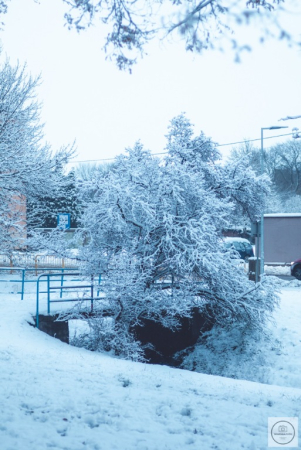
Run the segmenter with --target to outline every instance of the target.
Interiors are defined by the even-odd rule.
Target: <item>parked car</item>
[[[247,258],[253,257],[254,255],[253,247],[251,243],[246,239],[242,238],[228,237],[224,239],[226,248],[230,248],[233,247],[239,254],[241,259],[245,260]]]
[[[298,279],[299,280],[301,280],[301,259],[299,259],[291,263],[291,275]]]

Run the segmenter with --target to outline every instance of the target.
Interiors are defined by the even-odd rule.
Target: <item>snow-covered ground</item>
[[[289,276],[291,275],[290,270],[290,266],[286,265],[265,265],[264,270],[266,275],[271,275],[280,276],[278,275],[285,276]]]
[[[41,332],[28,324],[35,311],[35,295],[27,296],[22,302],[19,295],[1,294],[0,339],[0,450],[7,450],[156,450],[212,450],[262,450],[268,447],[268,417],[299,417],[301,404],[301,283],[294,281],[284,287],[281,296],[281,308],[275,312],[274,338],[283,344],[280,351],[265,351],[265,367],[269,368],[272,385],[209,375],[161,366],[150,365],[119,360],[103,354],[94,353],[67,345]]]

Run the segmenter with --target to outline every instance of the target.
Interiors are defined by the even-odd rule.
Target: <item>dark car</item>
[[[224,239],[226,248],[234,248],[239,254],[241,259],[245,260],[246,259],[254,256],[254,253],[253,248],[251,244],[247,239],[241,238],[226,238]]]
[[[301,280],[301,259],[299,259],[291,263],[291,275],[298,279],[299,280]]]

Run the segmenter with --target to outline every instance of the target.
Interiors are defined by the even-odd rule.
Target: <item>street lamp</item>
[[[261,214],[260,229],[260,271],[261,277],[264,272],[264,214],[263,209]],[[263,164],[263,134],[264,130],[275,130],[279,129],[288,128],[288,126],[270,126],[272,127],[267,127],[261,128],[261,142],[260,163],[260,170],[262,176],[264,171]]]

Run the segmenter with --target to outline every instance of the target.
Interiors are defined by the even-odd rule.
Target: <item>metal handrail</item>
[[[91,312],[93,312],[94,300],[100,300],[102,297],[98,297],[100,289],[98,287],[97,292],[96,298],[94,295],[94,277],[95,276],[91,275],[91,284],[87,285],[79,285],[63,286],[63,277],[68,276],[78,276],[81,274],[78,272],[69,272],[71,273],[58,274],[44,273],[38,276],[37,282],[36,303],[36,327],[39,328],[39,299],[40,301],[39,293],[47,293],[47,313],[50,314],[50,304],[52,303],[78,301],[80,300],[78,298],[70,299],[62,299],[63,290],[67,289],[90,288],[91,290],[91,296],[83,299],[86,301],[91,301]],[[50,286],[50,277],[61,276],[61,286]],[[50,290],[56,290],[60,289],[60,300],[50,300]],[[46,277],[47,287],[47,291],[40,291],[40,282],[43,277]],[[100,285],[101,279],[101,275],[98,275],[98,286]],[[78,279],[73,281],[79,281]]]
[[[0,267],[0,274],[2,270],[3,272],[8,271],[8,272],[19,271],[22,273],[21,279],[11,280],[8,281],[15,282],[21,282],[21,300],[25,299],[24,298],[25,290],[25,283],[37,282],[35,281],[37,280],[25,280],[26,272],[28,272],[45,271],[58,271],[62,273],[62,275],[63,275],[65,271],[73,271],[77,269],[69,268],[60,268],[54,267],[40,268],[38,269],[34,268],[14,267]],[[0,282],[7,282],[7,280],[0,280]]]

